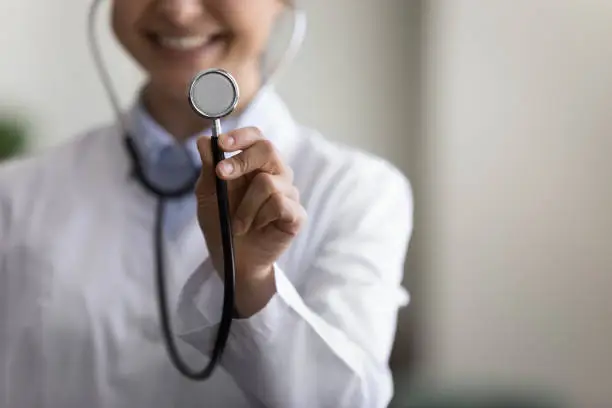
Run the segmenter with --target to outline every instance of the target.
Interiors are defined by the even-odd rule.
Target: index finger
[[[203,136],[198,138],[196,143],[198,151],[199,152],[203,167],[212,167],[214,162],[213,157],[211,142],[211,138],[209,137]]]
[[[265,139],[263,134],[257,127],[247,127],[228,132],[219,136],[219,142],[220,146],[224,151],[229,152],[247,149],[257,142]]]

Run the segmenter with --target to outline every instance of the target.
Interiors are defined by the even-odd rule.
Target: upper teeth
[[[201,46],[205,44],[207,39],[203,36],[191,36],[187,37],[160,37],[160,41],[161,45],[170,48],[180,50],[187,50],[196,48]]]

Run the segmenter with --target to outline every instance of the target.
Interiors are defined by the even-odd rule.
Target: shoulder
[[[333,230],[346,234],[358,234],[360,229],[385,228],[395,231],[402,235],[410,233],[413,223],[413,192],[410,181],[397,167],[387,160],[366,151],[327,139],[317,132],[306,128],[299,128],[299,135],[291,162],[295,175],[295,183],[300,191],[302,204],[306,209],[313,227]]]
[[[324,190],[328,196],[342,198],[351,197],[369,202],[373,202],[390,197],[400,200],[408,205],[412,205],[412,189],[410,181],[402,171],[388,160],[358,148],[328,139],[318,132],[308,128],[298,128],[299,136],[292,163],[298,170],[305,169],[306,177],[310,176],[311,181],[315,182],[319,189]]]

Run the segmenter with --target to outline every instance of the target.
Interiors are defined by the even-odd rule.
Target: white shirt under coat
[[[398,309],[407,303],[407,294],[401,286],[405,254],[412,229],[412,198],[409,184],[401,173],[381,159],[328,141],[315,132],[296,124],[275,92],[263,92],[252,107],[239,119],[238,127],[257,126],[275,145],[292,169],[309,221],[275,265],[277,292],[265,308],[251,318],[234,321],[229,341],[221,366],[208,382],[193,382],[183,378],[170,364],[160,335],[154,281],[154,251],[152,235],[156,202],[130,174],[130,164],[118,125],[97,129],[36,156],[21,158],[0,166],[0,407],[98,408],[215,407],[294,407],[373,408],[386,406],[394,392],[388,362],[394,336]],[[182,340],[183,357],[196,367],[205,365],[221,312],[222,281],[211,268],[204,239],[194,216],[176,235],[166,236],[167,265],[170,296],[176,312],[176,333]]]

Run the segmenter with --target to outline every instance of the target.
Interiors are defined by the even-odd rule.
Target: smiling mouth
[[[151,34],[147,37],[158,47],[167,50],[177,52],[187,52],[201,50],[228,40],[228,35],[221,33],[212,35],[189,35],[175,36],[155,34]]]

